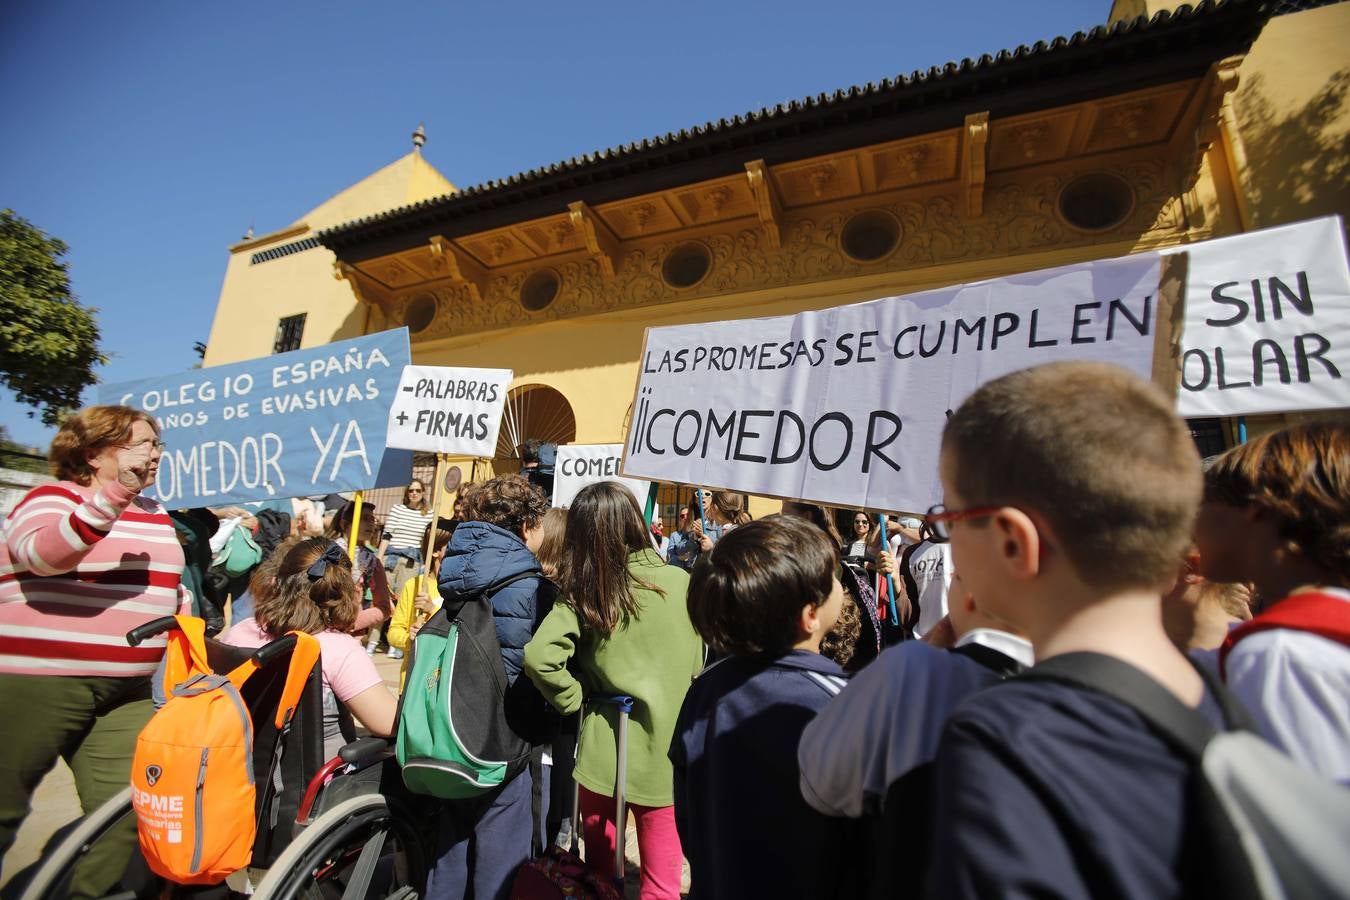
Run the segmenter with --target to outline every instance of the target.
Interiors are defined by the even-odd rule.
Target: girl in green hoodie
[[[558,575],[560,598],[525,648],[524,669],[545,696],[564,714],[577,713],[585,696],[627,695],[635,698],[629,726],[626,795],[637,824],[643,900],[679,897],[682,854],[673,816],[673,769],[667,755],[684,695],[702,666],[703,646],[689,619],[686,603],[689,574],[664,562],[652,547],[641,511],[631,493],[614,482],[601,482],[582,489],[569,509],[567,534]],[[582,725],[576,769],[588,863],[608,878],[613,872],[617,710],[605,703],[588,707]]]

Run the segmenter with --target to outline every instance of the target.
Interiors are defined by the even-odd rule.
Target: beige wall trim
[[[283,229],[264,235],[247,239],[230,246],[229,251],[233,253],[245,250],[255,250],[265,245],[290,238],[307,232],[311,229],[307,223],[301,222]]]

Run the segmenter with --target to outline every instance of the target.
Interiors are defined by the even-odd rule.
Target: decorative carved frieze
[[[527,312],[519,303],[521,285],[530,272],[527,268],[487,277],[481,297],[474,297],[469,286],[447,278],[400,293],[384,328],[402,324],[406,303],[419,293],[435,293],[441,311],[434,323],[413,337],[414,342],[624,309],[873,274],[1107,243],[1172,239],[1186,227],[1159,160],[1146,160],[1110,167],[1135,190],[1134,212],[1119,227],[1103,233],[1085,233],[1068,226],[1055,211],[1060,190],[1082,171],[1077,169],[1025,179],[997,179],[984,190],[983,214],[972,220],[964,191],[956,189],[921,198],[899,200],[875,207],[896,216],[904,235],[896,251],[882,261],[864,264],[851,260],[839,246],[843,223],[859,210],[851,208],[815,213],[805,211],[775,221],[781,226],[781,249],[769,237],[773,229],[740,224],[728,231],[699,237],[713,253],[710,273],[696,288],[675,290],[662,279],[662,267],[668,254],[688,239],[677,235],[657,244],[623,249],[610,272],[604,254],[553,264],[562,281],[557,299],[543,311]]]

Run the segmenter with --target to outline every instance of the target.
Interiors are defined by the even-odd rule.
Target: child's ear
[[[1019,580],[1028,580],[1040,574],[1041,555],[1043,539],[1037,524],[1023,511],[1014,507],[1003,507],[993,517],[992,525],[997,543],[996,551],[1010,576]]]
[[[819,606],[807,602],[801,609],[798,624],[799,638],[810,638],[820,630],[822,624],[819,614]]]

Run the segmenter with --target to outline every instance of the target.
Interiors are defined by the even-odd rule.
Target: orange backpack
[[[139,846],[150,869],[162,877],[181,884],[215,884],[250,863],[257,828],[252,718],[238,690],[260,666],[253,656],[224,676],[213,673],[207,660],[203,619],[177,615],[178,629],[169,636],[164,675],[167,703],[157,711],[139,735],[132,765],[132,803],[138,819]],[[297,638],[274,722],[281,733],[289,727],[305,683],[320,654],[318,641],[311,635],[291,631]]]

